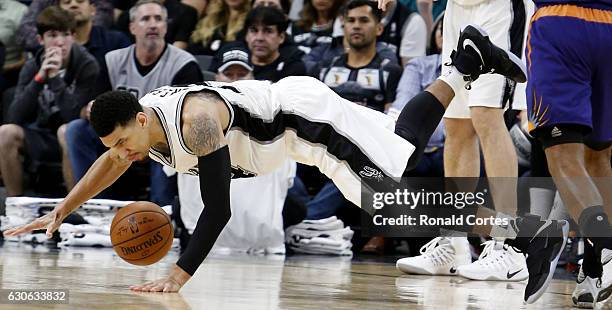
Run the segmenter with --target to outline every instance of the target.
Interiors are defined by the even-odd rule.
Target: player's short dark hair
[[[250,27],[257,25],[276,26],[278,33],[284,33],[288,26],[288,20],[286,16],[282,11],[277,8],[273,7],[265,7],[261,6],[255,8],[250,11],[246,17],[244,25],[245,34]]]
[[[367,6],[371,7],[371,10],[372,14],[377,22],[379,22],[382,20],[383,12],[378,7],[378,5],[376,1],[366,0],[350,0],[345,6],[343,12],[343,16],[345,17],[347,16],[349,11],[356,8],[363,6]]]
[[[41,36],[48,31],[69,31],[72,33],[74,33],[76,29],[76,22],[73,16],[68,12],[62,9],[58,6],[53,5],[46,8],[40,13],[36,19],[37,33]]]
[[[128,92],[124,91],[108,91],[98,96],[95,100],[91,108],[90,121],[92,126],[99,137],[103,137],[107,136],[113,132],[117,126],[125,126],[135,119],[136,114],[143,111],[142,107],[134,96]]]

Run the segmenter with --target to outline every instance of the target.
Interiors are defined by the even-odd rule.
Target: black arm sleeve
[[[213,246],[220,234],[231,217],[230,200],[230,189],[231,171],[229,149],[227,145],[210,154],[198,158],[198,162],[200,189],[204,208],[198,220],[196,227],[185,251],[176,264],[190,275],[193,275],[197,269],[204,260]]]

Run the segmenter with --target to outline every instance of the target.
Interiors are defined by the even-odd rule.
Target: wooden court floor
[[[575,282],[567,280],[555,280],[547,292],[535,305],[522,305],[523,283],[487,282],[468,281],[458,277],[431,277],[402,275],[392,263],[366,262],[340,257],[300,256],[274,256],[216,255],[209,258],[180,293],[171,294],[130,292],[127,286],[163,276],[179,255],[173,251],[159,263],[148,267],[140,267],[129,265],[116,256],[111,249],[72,248],[68,249],[53,249],[43,246],[34,247],[5,242],[0,248],[0,285],[2,289],[69,289],[69,305],[0,305],[0,309],[167,309],[171,310],[188,309],[360,309],[571,309],[570,298]]]

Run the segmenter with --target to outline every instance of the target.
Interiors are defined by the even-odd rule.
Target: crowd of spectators
[[[347,100],[395,116],[412,97],[432,83],[440,73],[444,1],[412,0],[394,2],[383,12],[377,9],[377,3],[366,0],[150,0],[130,1],[90,0],[36,0],[28,1],[4,0],[0,3],[0,86],[2,110],[0,133],[0,174],[9,196],[24,195],[24,171],[35,171],[41,165],[54,166],[61,172],[66,190],[70,190],[104,149],[88,122],[91,102],[99,93],[111,90],[127,90],[139,99],[147,92],[164,85],[196,83],[206,80],[231,81],[250,79],[277,81],[287,76],[308,75],[319,79]],[[348,203],[329,180],[308,167],[300,166],[288,198],[306,207],[306,219],[319,219],[334,215]],[[147,170],[149,199],[159,204],[170,204],[176,194],[176,178],[167,177],[159,165],[147,163],[136,169]],[[421,164],[414,172],[414,176],[443,176],[444,127],[440,126],[432,139]]]

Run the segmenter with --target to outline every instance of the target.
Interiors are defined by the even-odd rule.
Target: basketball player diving
[[[518,82],[526,82],[525,67],[518,58],[492,44],[486,34],[474,26],[467,26],[461,33],[457,47],[452,56],[450,73],[442,76],[405,106],[396,122],[391,117],[343,99],[318,80],[307,77],[288,77],[273,84],[263,81],[242,81],[231,83],[206,82],[198,85],[161,87],[144,96],[140,102],[127,92],[113,91],[105,93],[96,98],[91,111],[91,124],[109,151],[101,155],[61,204],[49,213],[28,224],[8,230],[4,234],[13,236],[34,230],[44,229],[49,237],[58,228],[66,216],[117,180],[133,162],[149,157],[180,172],[199,175],[201,196],[205,207],[200,216],[188,246],[167,277],[129,288],[137,291],[160,292],[177,292],[191,277],[204,260],[231,216],[230,201],[230,178],[265,174],[272,171],[287,159],[316,166],[336,184],[345,197],[356,205],[361,206],[361,181],[376,186],[382,179],[396,181],[416,165],[430,137],[440,121],[456,90],[468,86],[482,74],[494,73],[503,75]],[[528,254],[529,280],[524,299],[536,300],[547,287],[567,236],[567,222],[535,220],[531,218],[516,218],[510,227],[489,227],[487,233],[491,234],[492,229],[507,229],[509,238],[524,253]]]

